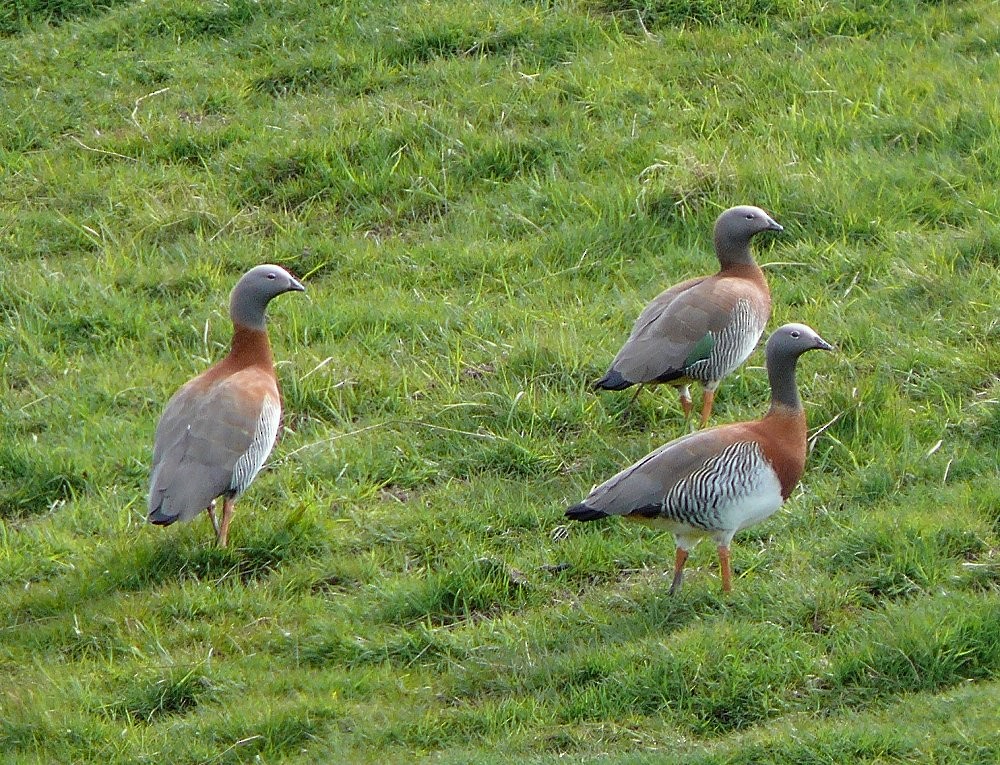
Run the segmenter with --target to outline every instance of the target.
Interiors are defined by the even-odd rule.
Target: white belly
[[[731,503],[730,507],[723,511],[723,517],[728,520],[726,526],[738,531],[761,522],[777,511],[783,503],[780,482],[776,473],[769,466],[760,471],[760,483],[742,501]]]
[[[688,547],[702,537],[708,536],[726,545],[736,532],[761,522],[776,512],[783,503],[780,482],[776,473],[765,461],[761,460],[743,474],[739,491],[723,498],[713,493],[716,498],[712,509],[692,512],[688,518],[676,513],[666,514],[650,519],[634,519],[675,534],[682,547]]]

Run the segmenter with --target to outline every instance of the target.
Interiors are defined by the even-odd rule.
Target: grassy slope
[[[486,2],[50,2],[0,15],[0,238],[3,254],[3,386],[0,455],[0,758],[13,762],[249,762],[408,761],[423,753],[445,762],[573,759],[642,764],[668,751],[698,762],[895,762],[996,762],[1000,741],[991,717],[1000,696],[1000,499],[998,129],[998,7],[990,2]],[[838,356],[806,356],[799,377],[818,436],[803,485],[785,511],[736,539],[736,593],[720,599],[711,547],[697,549],[683,594],[666,599],[671,539],[612,521],[558,532],[562,508],[619,467],[682,431],[674,395],[648,393],[626,412],[627,393],[594,397],[585,384],[602,372],[637,311],[661,286],[712,267],[709,230],[719,208],[746,201],[767,206],[787,230],[760,248],[776,301],[775,321],[805,320],[840,347]],[[206,520],[166,530],[143,524],[146,467],[153,424],[171,390],[224,351],[226,293],[241,271],[260,261],[280,261],[307,278],[310,294],[279,299],[270,313],[289,426],[270,465],[238,507],[230,551],[212,549]],[[721,388],[716,422],[756,416],[768,395],[758,356]]]

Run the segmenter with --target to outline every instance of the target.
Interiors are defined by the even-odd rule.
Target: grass
[[[3,251],[0,494],[0,762],[586,762],[995,763],[1000,753],[992,712],[1000,695],[1000,324],[1000,265],[997,5],[987,2],[760,2],[576,0],[565,2],[98,2],[47,0],[0,10],[0,241]],[[616,521],[564,529],[561,510],[621,467],[683,431],[676,396],[590,393],[642,305],[665,285],[712,269],[710,226],[720,210],[737,202],[766,206],[786,228],[757,247],[776,301],[773,322],[806,321],[839,347],[837,355],[803,359],[799,378],[815,440],[803,482],[784,511],[735,539],[735,594],[721,598],[713,549],[696,548],[681,595],[668,599],[672,540]],[[285,429],[269,465],[237,507],[229,550],[213,549],[207,519],[162,530],[143,521],[152,429],[169,394],[224,351],[230,333],[224,298],[244,269],[277,261],[304,278],[310,291],[274,303],[270,329],[285,401]],[[715,422],[753,418],[767,403],[760,354],[721,386]]]

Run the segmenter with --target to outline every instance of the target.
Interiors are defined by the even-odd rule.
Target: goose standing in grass
[[[235,501],[246,490],[266,460],[276,440],[281,413],[280,396],[266,326],[265,311],[270,300],[284,292],[305,290],[304,286],[284,269],[274,265],[260,265],[247,272],[232,289],[229,312],[234,326],[231,348],[227,356],[180,388],[169,401],[156,427],[148,503],[148,521],[160,525],[189,520],[206,509],[215,529],[217,545],[225,548]],[[214,514],[215,499],[224,497],[221,524]]]
[[[803,473],[807,448],[807,423],[794,375],[799,356],[812,349],[833,350],[831,346],[808,326],[792,323],[778,328],[766,343],[766,364],[771,390],[771,408],[761,420],[724,425],[692,433],[668,443],[591,491],[584,501],[567,509],[566,516],[573,520],[588,521],[613,515],[623,516],[673,532],[677,545],[671,595],[681,587],[684,565],[690,549],[702,537],[712,537],[718,548],[723,592],[731,592],[730,543],[736,532],[769,518],[787,499]]]
[[[636,385],[653,385],[666,383],[678,388],[685,417],[690,417],[692,406],[689,385],[696,381],[702,384],[704,392],[700,426],[705,427],[711,414],[715,392],[721,380],[745,361],[755,348],[770,316],[771,300],[766,278],[750,252],[750,241],[759,232],[784,230],[763,209],[751,206],[738,206],[726,210],[717,218],[714,228],[714,246],[721,268],[715,275],[687,280],[664,291],[643,310],[606,374],[593,385],[595,389],[620,390]]]

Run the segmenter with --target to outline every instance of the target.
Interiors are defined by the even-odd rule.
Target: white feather
[[[239,459],[234,467],[230,489],[238,497],[250,485],[268,457],[275,443],[281,416],[281,408],[278,401],[269,396],[265,396],[253,439],[248,449]]]

